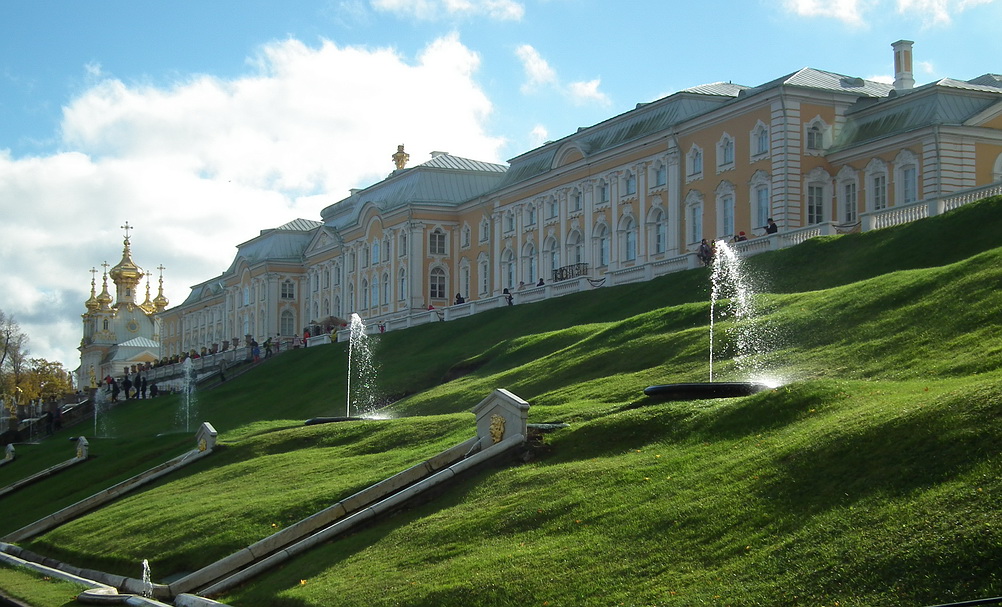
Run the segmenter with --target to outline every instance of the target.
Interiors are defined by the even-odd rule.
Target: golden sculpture
[[[497,444],[503,439],[505,430],[505,419],[501,416],[495,413],[491,418],[491,422],[489,431],[493,444]]]
[[[404,152],[404,144],[398,145],[396,154],[391,155],[397,169],[399,170],[404,168],[409,159],[409,154]]]
[[[208,447],[207,445],[207,441],[203,438],[199,440],[198,445],[198,449],[201,453],[202,452],[206,451]]]

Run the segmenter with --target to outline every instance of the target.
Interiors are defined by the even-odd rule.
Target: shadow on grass
[[[856,433],[830,433],[824,442],[791,454],[778,461],[779,477],[764,490],[764,496],[777,506],[794,513],[823,510],[852,503],[876,495],[899,497],[949,481],[994,457],[1002,432],[1002,385],[996,383],[990,387],[984,387],[949,396],[881,424],[868,426]]]

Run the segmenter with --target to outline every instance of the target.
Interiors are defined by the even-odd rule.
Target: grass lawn
[[[650,401],[641,392],[649,384],[707,379],[709,306],[706,270],[698,270],[380,335],[375,338],[380,381],[392,419],[304,427],[305,418],[342,414],[345,397],[345,344],[290,351],[211,391],[198,393],[198,414],[221,431],[217,454],[22,545],[80,565],[137,577],[141,560],[148,559],[157,582],[207,564],[473,435],[471,408],[495,387],[505,387],[531,402],[530,422],[567,422],[570,428],[548,435],[527,464],[483,469],[457,479],[445,494],[310,551],[220,598],[233,605],[319,606],[694,605],[917,606],[1002,595],[1002,465],[998,448],[1002,434],[1002,199],[991,199],[936,218],[877,232],[821,239],[746,260],[762,289],[754,326],[769,348],[739,365],[731,359],[741,327],[725,317],[717,323],[715,378],[726,381],[758,372],[783,381],[779,388],[742,398],[673,403]],[[3,533],[194,446],[190,434],[177,433],[178,401],[166,398],[121,406],[109,414],[115,438],[92,440],[92,461],[4,498]],[[54,439],[19,453],[18,465],[0,468],[0,483],[71,455],[67,442]]]

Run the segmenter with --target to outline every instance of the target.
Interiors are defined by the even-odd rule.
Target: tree
[[[24,378],[27,370],[28,338],[22,331],[13,316],[5,314],[3,310],[0,310],[0,395],[12,396],[15,389]]]
[[[60,362],[52,362],[39,358],[33,358],[29,361],[28,370],[25,376],[25,382],[21,384],[24,396],[28,399],[36,399],[40,398],[46,401],[59,398],[72,391],[69,373],[65,370]]]

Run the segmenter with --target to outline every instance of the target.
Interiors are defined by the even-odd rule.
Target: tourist
[[[456,296],[455,301],[455,305],[465,304],[465,300],[460,293],[457,293]]]
[[[308,346],[308,341],[310,337],[310,332],[307,327],[307,329],[304,329],[303,340],[303,344],[304,348]]]
[[[513,306],[513,296],[510,292],[508,288],[504,288],[502,293],[505,300],[508,306]]]
[[[737,235],[734,236],[733,240],[734,242],[738,242],[747,241],[747,237],[744,231],[740,231]]]
[[[269,358],[272,354],[272,338],[269,336],[264,343],[265,353],[265,359]]]
[[[256,364],[260,359],[260,347],[257,341],[252,339],[251,344],[251,349],[253,360]]]
[[[544,280],[542,277],[540,277],[536,285],[537,287],[545,285]]]
[[[705,238],[703,238],[697,250],[697,256],[704,266],[709,266],[712,262],[714,252],[712,248]]]
[[[767,218],[767,225],[764,227],[766,234],[774,234],[778,232],[778,226],[772,218]]]
[[[147,381],[147,377],[143,376],[140,383],[140,394],[142,399],[146,399],[147,389],[148,388]]]
[[[227,362],[225,358],[220,361],[219,366],[219,375],[221,383],[226,381],[225,372],[228,366]]]
[[[117,402],[119,393],[120,393],[120,389],[118,383],[113,377],[110,384],[112,397],[112,402]]]
[[[151,398],[154,398],[158,396],[159,389],[156,383],[155,382],[150,385],[149,389]]]
[[[125,394],[125,399],[128,400],[130,399],[130,395],[131,389],[133,385],[127,374],[123,379],[122,386],[124,390]]]

